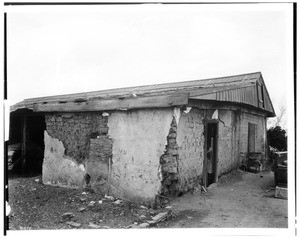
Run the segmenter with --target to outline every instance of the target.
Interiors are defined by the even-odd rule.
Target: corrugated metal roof
[[[204,100],[206,94],[209,99],[214,98],[219,101],[229,101],[247,104],[254,106],[258,106],[255,103],[255,98],[249,94],[249,87],[253,94],[253,89],[258,81],[262,77],[260,72],[254,72],[256,73],[251,73],[232,76],[206,79],[180,82],[132,87],[105,90],[90,92],[64,95],[44,97],[27,99],[15,105],[10,109],[13,111],[22,108],[26,108],[33,109],[34,104],[40,104],[78,102],[97,101],[114,99],[135,98],[137,100],[141,97],[146,97],[158,95],[167,95],[183,93],[193,95],[189,98]]]

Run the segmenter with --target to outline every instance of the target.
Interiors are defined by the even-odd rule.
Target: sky
[[[281,4],[265,4],[161,5],[129,5],[80,7],[46,7],[34,8],[29,6],[7,7],[7,50],[8,96],[9,102],[13,104],[28,98],[100,90],[105,89],[202,79],[234,75],[261,71],[276,112],[287,105],[288,84],[292,82],[292,37],[291,4],[283,3]]]

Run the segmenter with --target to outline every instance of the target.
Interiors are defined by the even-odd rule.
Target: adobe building
[[[89,185],[96,191],[135,201],[153,202],[157,196],[171,196],[186,192],[200,184],[206,186],[218,181],[218,177],[242,165],[247,166],[248,155],[254,152],[262,167],[267,155],[266,118],[276,116],[261,73],[257,72],[246,74],[219,78],[107,90],[76,94],[27,99],[13,106],[11,112],[10,143],[21,143],[22,151],[22,166],[27,169],[36,162],[26,156],[28,144],[35,144],[43,151],[42,178],[44,184],[78,188]]]

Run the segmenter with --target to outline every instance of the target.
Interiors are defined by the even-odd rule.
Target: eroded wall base
[[[46,130],[44,133],[45,147],[43,167],[42,176],[43,182],[44,184],[57,185],[67,187],[72,187],[77,188],[83,186],[85,183],[84,175],[85,177],[85,168],[83,164],[78,164],[75,160],[70,157],[65,155],[65,150],[64,146],[62,142],[55,138],[50,137]]]

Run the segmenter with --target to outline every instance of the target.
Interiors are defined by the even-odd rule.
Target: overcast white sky
[[[27,98],[106,89],[120,87],[201,79],[261,71],[275,109],[286,103],[287,83],[292,80],[292,20],[291,16],[292,4],[268,4],[184,5],[142,5],[75,7],[41,7],[37,9],[29,6],[21,7],[7,7],[8,39],[8,99],[12,104]]]

